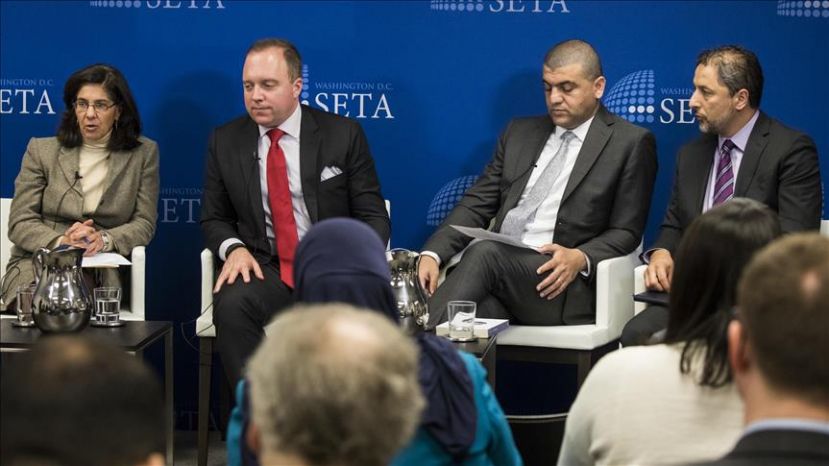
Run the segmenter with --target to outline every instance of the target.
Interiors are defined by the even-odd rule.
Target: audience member
[[[813,466],[829,464],[829,343],[829,239],[815,234],[795,234],[782,239],[763,249],[748,265],[739,284],[737,318],[728,326],[729,358],[735,383],[745,404],[745,430],[733,450],[722,459],[708,464],[719,466]]]
[[[329,466],[385,466],[414,433],[424,403],[417,380],[417,348],[391,321],[381,316],[343,304],[304,306],[280,314],[269,327],[269,337],[264,340],[249,362],[247,376],[250,382],[252,424],[245,437],[263,465]]]
[[[569,413],[559,463],[563,465],[604,464],[663,464],[699,461],[716,458],[732,447],[740,431],[742,406],[728,366],[726,330],[735,301],[736,287],[741,271],[754,253],[780,234],[778,216],[763,203],[743,198],[735,198],[707,212],[692,222],[683,236],[677,251],[677,265],[669,303],[671,311],[664,343],[650,346],[629,347],[609,354],[598,362],[585,381]]]
[[[142,361],[113,346],[79,336],[50,336],[41,340],[32,350],[15,356],[4,370],[0,395],[0,464],[12,466],[56,465],[67,466],[151,466],[164,464],[164,424],[162,390],[155,375]]]
[[[395,466],[428,464],[497,465],[520,465],[521,461],[504,415],[486,379],[485,370],[472,355],[458,351],[447,341],[430,333],[421,333],[413,337],[420,350],[419,382],[427,402],[416,436],[397,456],[391,464]],[[295,263],[296,294],[298,301],[308,303],[345,302],[383,314],[396,323],[400,316],[390,285],[391,277],[382,240],[367,225],[354,220],[342,218],[322,221],[311,228],[298,247]],[[229,435],[244,436],[237,427],[244,416],[235,409]],[[229,446],[230,466],[250,463],[236,458],[233,449]],[[241,387],[237,394],[240,406],[244,406],[244,393]]]

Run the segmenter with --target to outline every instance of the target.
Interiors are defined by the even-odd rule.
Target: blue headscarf
[[[312,226],[303,238],[297,249],[294,264],[295,297],[298,302],[344,302],[380,312],[399,322],[399,314],[391,286],[390,272],[382,240],[366,223],[347,218],[337,218],[322,221]],[[464,363],[457,351],[447,340],[430,333],[421,333],[415,337],[420,350],[419,380],[427,405],[420,423],[442,447],[450,455],[457,461],[462,460],[474,440],[477,422],[477,417],[471,379]]]

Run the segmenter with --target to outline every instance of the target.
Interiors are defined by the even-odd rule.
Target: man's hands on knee
[[[421,287],[430,296],[436,291],[439,272],[439,267],[437,262],[434,258],[427,255],[420,255],[420,258],[418,268],[418,279]]]
[[[666,292],[670,291],[674,262],[669,251],[664,249],[658,249],[651,253],[650,260],[644,274],[644,281],[647,289]]]
[[[545,298],[551,300],[563,292],[575,278],[579,272],[585,269],[587,265],[586,258],[583,252],[578,249],[570,249],[557,244],[545,244],[537,249],[540,253],[552,256],[550,259],[537,269],[537,273],[541,275],[549,272],[549,274],[538,284],[536,288],[541,298]]]
[[[251,272],[260,280],[264,280],[264,276],[259,264],[246,248],[242,247],[238,247],[231,252],[224,264],[212,292],[217,293],[225,283],[233,284],[240,274],[245,283],[249,283]]]

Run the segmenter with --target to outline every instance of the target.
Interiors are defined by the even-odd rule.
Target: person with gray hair
[[[648,265],[644,277],[646,287],[651,290],[670,292],[675,267],[674,256],[681,238],[694,218],[733,197],[747,197],[764,203],[778,214],[783,233],[819,229],[822,207],[822,188],[817,149],[813,141],[808,135],[789,128],[759,110],[764,82],[763,73],[757,56],[751,51],[737,45],[727,45],[703,51],[698,57],[693,80],[694,90],[689,101],[703,135],[681,148],[677,157],[672,193],[657,240],[641,257]],[[650,306],[627,323],[621,338],[623,346],[643,344],[654,334],[667,327],[668,309],[662,306]]]
[[[829,239],[814,233],[791,235],[771,244],[758,253],[746,268],[739,285],[737,313],[728,330],[728,351],[734,379],[744,403],[746,428],[733,450],[721,459],[708,464],[715,466],[740,466],[787,465],[808,466],[829,464],[829,342]]]
[[[540,66],[548,114],[512,120],[500,138],[490,163],[424,246],[418,270],[419,283],[431,295],[429,328],[445,320],[447,302],[457,299],[476,301],[480,317],[508,318],[521,325],[571,325],[595,322],[595,273],[597,264],[606,259],[628,254],[639,246],[648,214],[657,167],[655,138],[652,133],[608,112],[601,102],[606,84],[598,54],[590,44],[581,40],[568,40],[551,47]],[[439,268],[468,246],[472,239],[452,227],[490,228],[524,244],[526,248],[493,241],[480,241],[468,247],[459,263],[438,287]]]
[[[418,352],[413,342],[386,317],[344,304],[329,304],[297,307],[278,316],[269,327],[270,333],[249,361],[247,375],[250,385],[252,423],[247,432],[247,443],[257,452],[261,464],[369,466],[385,466],[415,432],[424,404],[418,381]]]

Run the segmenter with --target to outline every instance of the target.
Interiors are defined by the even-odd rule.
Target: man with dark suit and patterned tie
[[[639,245],[647,217],[657,166],[655,140],[653,134],[610,113],[599,103],[606,86],[598,54],[587,42],[570,39],[551,48],[544,59],[542,71],[548,115],[513,120],[499,139],[494,156],[482,174],[425,245],[418,272],[421,285],[432,294],[430,301],[430,327],[443,321],[448,300],[465,299],[477,302],[479,316],[504,317],[526,325],[554,325],[587,323],[595,321],[595,269],[601,260],[630,253]],[[529,249],[494,241],[480,241],[468,247],[459,263],[439,288],[437,284],[439,267],[469,244],[470,238],[453,229],[452,225],[486,228],[493,222],[492,229],[527,244]]]
[[[352,217],[363,221],[373,228],[385,244],[390,236],[390,224],[374,165],[363,130],[357,122],[300,105],[298,98],[302,89],[300,54],[291,43],[278,39],[263,39],[254,43],[247,52],[242,74],[245,106],[248,114],[215,129],[209,141],[201,216],[201,225],[208,247],[224,262],[215,284],[214,311],[218,347],[228,379],[235,384],[247,359],[263,336],[263,327],[275,313],[292,303],[294,249],[312,223],[331,217]]]
[[[734,381],[744,402],[746,428],[733,450],[722,459],[708,463],[712,466],[764,466],[769,465],[810,466],[829,465],[829,331],[829,239],[816,233],[801,233],[791,235],[771,244],[758,253],[743,272],[738,290],[737,316],[728,327],[728,352]]]
[[[685,228],[701,213],[733,197],[748,197],[764,203],[777,212],[784,232],[819,229],[822,208],[822,190],[816,146],[808,135],[793,130],[770,118],[759,109],[763,88],[763,72],[755,53],[738,46],[724,46],[702,52],[699,56],[693,80],[694,88],[690,101],[703,135],[680,149],[677,159],[673,190],[657,241],[643,256],[648,264],[644,279],[648,289],[666,292],[670,290],[673,267],[673,253]],[[652,334],[666,328],[669,310],[661,306],[650,306],[628,323],[623,332],[622,345],[644,344]]]

